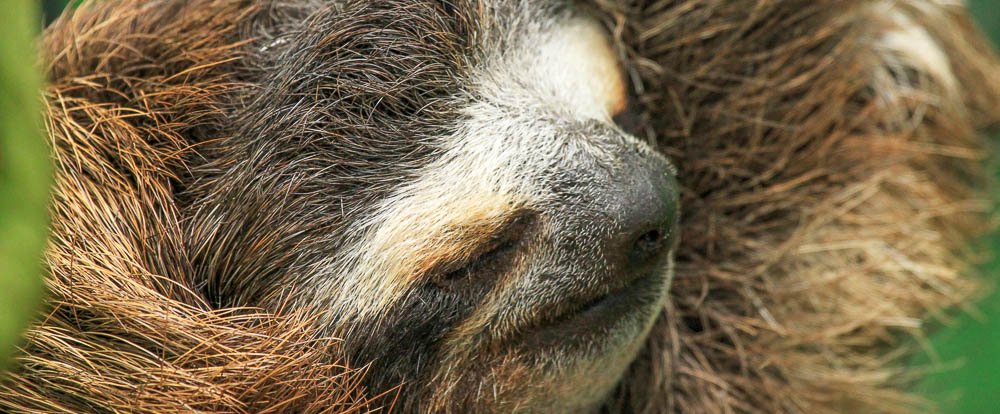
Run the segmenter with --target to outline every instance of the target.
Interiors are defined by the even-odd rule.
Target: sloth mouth
[[[661,287],[666,277],[665,272],[651,272],[646,275],[635,279],[620,287],[604,294],[565,307],[551,316],[543,318],[522,331],[522,340],[527,347],[566,346],[583,345],[594,346],[594,338],[619,334],[638,334],[640,328],[647,320],[656,314],[650,308],[658,302],[661,295]]]

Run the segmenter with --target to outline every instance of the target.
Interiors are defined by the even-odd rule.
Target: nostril
[[[664,249],[665,243],[665,233],[660,229],[653,229],[642,234],[633,242],[629,257],[631,264],[635,267],[640,267],[657,259]]]

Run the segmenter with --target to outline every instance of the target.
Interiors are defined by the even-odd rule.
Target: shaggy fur
[[[895,412],[927,409],[904,389],[917,375],[903,368],[912,338],[923,339],[926,318],[946,320],[945,309],[967,304],[980,288],[968,264],[979,256],[968,248],[968,238],[988,231],[984,142],[977,132],[998,122],[1000,79],[995,53],[973,27],[961,6],[950,2],[920,1],[835,1],[723,2],[697,1],[599,2],[621,42],[645,116],[639,126],[677,164],[684,193],[682,235],[671,302],[643,360],[628,377],[620,399],[643,411],[716,412]]]
[[[674,160],[682,188],[682,234],[671,298],[642,352],[607,405],[612,412],[903,412],[920,408],[920,401],[904,391],[914,374],[901,367],[910,337],[922,338],[923,320],[945,318],[947,309],[968,303],[980,287],[968,265],[977,259],[967,241],[990,227],[986,216],[983,131],[1000,118],[1000,66],[959,7],[942,1],[831,1],[593,0],[583,5],[606,24],[627,70],[634,115],[621,123]],[[211,234],[214,228],[232,228],[190,207],[223,196],[234,210],[259,206],[250,183],[233,184],[220,194],[214,186],[229,171],[262,167],[251,162],[234,166],[247,152],[283,149],[265,168],[327,164],[271,142],[262,150],[225,145],[258,125],[246,119],[240,132],[227,126],[231,118],[293,106],[297,84],[268,83],[277,99],[245,102],[269,75],[280,79],[313,61],[267,61],[265,50],[309,10],[276,2],[205,0],[150,2],[119,0],[88,5],[57,22],[44,36],[51,86],[47,89],[48,125],[58,172],[49,263],[50,310],[31,332],[18,369],[0,387],[0,410],[10,412],[346,412],[393,406],[393,390],[362,389],[363,371],[330,357],[349,354],[338,340],[318,340],[309,310],[279,311],[295,290],[263,292],[240,284],[281,284],[273,270],[294,267],[290,257],[264,256],[233,249],[259,246]],[[364,106],[385,95],[425,100],[381,102],[380,110],[404,114],[414,106],[445,119],[454,115],[444,97],[453,85],[422,82],[464,70],[450,47],[461,48],[477,22],[458,19],[419,54],[439,56],[440,67],[407,67],[409,60],[386,56],[413,84],[371,78],[358,90],[318,91],[357,103],[343,127],[360,136],[404,130],[430,134],[435,123],[403,123],[406,117],[370,117]],[[291,235],[335,227],[407,177],[379,172],[370,194],[345,199],[344,215],[286,230]],[[389,2],[356,20],[355,32],[382,26],[406,8]],[[250,209],[245,234],[265,232],[274,220],[290,220],[263,209]],[[304,247],[274,233],[269,252]],[[267,296],[272,312],[238,307],[264,300],[246,292]],[[394,163],[419,163],[423,154],[411,151]],[[361,161],[345,177],[373,170]],[[280,132],[282,123],[259,125]],[[320,190],[295,188],[297,195]]]
[[[222,98],[243,87],[231,64],[241,56],[242,38],[239,27],[259,18],[262,10],[241,2],[194,1],[157,3],[144,7],[140,3],[91,5],[47,30],[46,52],[52,84],[46,92],[48,123],[58,179],[54,190],[52,238],[48,254],[50,308],[30,337],[19,370],[4,380],[0,412],[275,412],[350,412],[363,409],[370,398],[359,389],[357,371],[328,360],[339,344],[315,340],[308,321],[243,309],[216,309],[204,300],[190,279],[192,263],[182,246],[182,225],[174,191],[193,146],[189,135],[220,122]]]

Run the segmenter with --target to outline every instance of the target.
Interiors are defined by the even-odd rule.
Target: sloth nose
[[[651,271],[660,264],[662,258],[675,244],[677,229],[677,205],[678,189],[675,179],[664,162],[654,159],[636,163],[627,167],[617,179],[612,178],[611,194],[605,208],[606,213],[611,219],[610,228],[614,229],[603,244],[604,254],[613,273],[624,274],[627,279],[637,278]]]

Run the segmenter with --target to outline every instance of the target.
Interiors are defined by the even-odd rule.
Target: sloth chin
[[[528,366],[541,372],[539,383],[549,396],[532,401],[525,412],[596,412],[616,386],[641,349],[663,306],[669,281],[669,273],[657,272],[641,277],[616,290],[596,298],[580,306],[569,307],[566,312],[545,318],[542,323],[524,332],[513,345],[534,356]]]
[[[595,297],[584,303],[569,303],[559,312],[545,314],[534,324],[526,328],[514,341],[517,346],[538,352],[557,350],[565,354],[575,354],[585,359],[603,357],[642,340],[655,319],[662,304],[669,278],[667,272],[651,272],[607,293]]]
[[[662,311],[673,271],[664,270],[645,274],[611,290],[584,300],[567,300],[553,309],[538,312],[540,316],[510,335],[503,335],[480,353],[480,367],[469,369],[476,372],[462,388],[467,389],[502,386],[496,400],[485,403],[480,397],[464,403],[476,406],[472,411],[493,412],[596,412],[613,391],[642,348],[651,329]],[[453,410],[457,412],[470,409],[466,406]],[[464,401],[452,395],[451,401]]]

